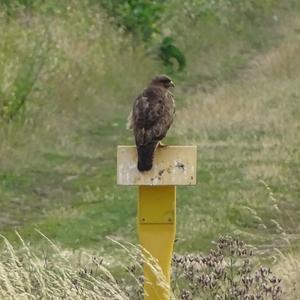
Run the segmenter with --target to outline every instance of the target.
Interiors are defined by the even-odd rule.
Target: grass
[[[300,289],[299,284],[300,280],[299,275],[300,277],[299,270],[299,253],[291,253],[288,255],[283,255],[281,256],[281,260],[277,267],[276,272],[280,273],[285,283],[285,288],[284,292],[283,297],[288,300],[291,299],[299,299],[300,295],[299,293]]]
[[[74,1],[68,6],[49,14],[38,8],[32,11],[29,19],[27,11],[20,8],[12,19],[0,18],[0,76],[1,88],[0,107],[6,101],[25,98],[26,104],[12,121],[0,121],[0,232],[11,241],[16,241],[14,230],[18,230],[24,238],[41,248],[40,235],[33,230],[37,228],[62,247],[68,249],[96,249],[101,253],[114,253],[115,249],[106,236],[120,237],[135,243],[136,188],[117,187],[115,181],[116,145],[133,143],[132,135],[125,129],[126,119],[133,99],[155,73],[161,73],[164,69],[160,62],[147,55],[142,45],[133,47],[131,39],[109,24],[107,15],[100,9],[92,8],[84,1]],[[186,55],[188,64],[184,74],[175,75],[177,107],[176,123],[165,142],[171,144],[197,144],[199,152],[198,186],[178,189],[178,237],[175,247],[177,252],[206,251],[211,248],[211,242],[221,233],[235,234],[256,247],[262,259],[276,260],[274,248],[280,249],[287,257],[286,264],[297,262],[297,254],[289,259],[286,252],[299,250],[299,137],[299,62],[300,36],[299,11],[283,7],[271,11],[253,24],[249,21],[239,25],[239,31],[232,24],[220,26],[214,19],[191,19],[178,5],[179,1],[173,0],[172,17],[165,18],[166,30],[172,28],[178,45]],[[26,85],[31,87],[24,94],[22,84],[27,77]],[[279,269],[285,264],[282,259]]]
[[[123,299],[139,300],[143,298],[143,288],[142,263],[147,264],[156,276],[163,291],[168,293],[168,285],[155,259],[138,247],[128,243],[123,244],[117,241],[111,240],[125,255],[125,259],[118,261],[112,258],[113,263],[123,267],[123,273],[118,272],[116,277],[109,271],[112,267],[108,256],[104,259],[96,253],[92,253],[88,250],[73,252],[61,249],[39,231],[44,247],[39,251],[23,240],[18,233],[19,245],[15,248],[3,235],[3,245],[0,258],[0,294],[2,298],[23,299]],[[245,299],[253,297],[262,297],[266,299],[280,299],[282,292],[282,282],[270,269],[262,266],[257,266],[257,258],[253,256],[252,249],[241,240],[233,239],[229,236],[224,236],[219,238],[213,250],[207,255],[174,255],[172,262],[172,279],[170,295],[170,299],[225,299],[229,297],[233,299]],[[290,286],[295,285],[295,278],[288,273]],[[293,264],[288,264],[289,270],[295,272]],[[288,287],[290,297],[295,293]]]
[[[129,299],[125,292],[123,292],[111,273],[107,269],[99,258],[86,252],[80,257],[76,264],[72,263],[72,254],[62,251],[48,240],[48,244],[47,251],[39,255],[19,237],[22,244],[17,250],[4,238],[4,247],[2,253],[6,255],[0,262],[0,279],[1,283],[0,292],[0,296],[4,299],[98,299]]]
[[[190,207],[199,207],[199,211],[204,210],[204,215],[220,221],[225,230],[236,230],[241,234],[248,235],[255,244],[274,243],[278,234],[278,229],[272,219],[277,220],[294,237],[298,234],[299,210],[297,199],[299,192],[299,141],[296,137],[299,126],[299,120],[295,113],[299,108],[297,101],[299,73],[298,59],[299,51],[299,37],[295,28],[299,27],[298,21],[291,21],[287,28],[282,29],[286,36],[280,45],[267,53],[259,56],[252,61],[252,68],[240,74],[241,78],[217,88],[213,93],[197,93],[189,98],[187,106],[179,112],[177,131],[188,136],[187,140],[192,139],[199,145],[200,163],[199,191],[196,189],[190,198]],[[212,226],[206,230],[220,230],[220,225],[215,222],[208,222]],[[203,228],[195,222],[193,226],[194,230],[199,232]],[[185,237],[187,232],[181,231]],[[207,224],[208,219],[202,223]]]

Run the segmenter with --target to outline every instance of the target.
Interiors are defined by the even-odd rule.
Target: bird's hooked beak
[[[175,87],[175,85],[173,81],[170,82],[170,87]]]

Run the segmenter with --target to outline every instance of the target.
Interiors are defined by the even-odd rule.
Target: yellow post
[[[171,146],[159,148],[155,151],[153,166],[150,171],[141,173],[137,169],[137,159],[136,148],[133,146],[118,146],[117,161],[117,183],[121,185],[139,185],[138,214],[137,224],[140,243],[144,250],[146,259],[155,258],[161,270],[160,274],[154,271],[150,264],[144,262],[145,292],[145,300],[170,300],[170,270],[176,227],[176,185],[192,185],[196,184],[196,158],[197,150],[195,146]]]
[[[149,265],[149,263],[144,263],[145,291],[145,300],[170,300],[170,268],[173,250],[173,246],[175,238],[176,224],[176,186],[140,186],[139,189],[138,214],[138,233],[141,246],[146,250],[145,256],[147,260],[149,259],[151,265],[151,258],[157,259],[158,264],[161,268],[161,272],[153,271],[153,266]]]

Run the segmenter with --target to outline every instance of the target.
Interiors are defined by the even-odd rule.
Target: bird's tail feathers
[[[143,145],[137,146],[138,158],[138,163],[137,167],[139,171],[147,171],[151,169],[152,168],[154,153],[155,150],[157,145],[157,142],[153,142]]]

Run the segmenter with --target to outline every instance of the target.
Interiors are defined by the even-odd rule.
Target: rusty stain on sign
[[[141,173],[137,168],[137,155],[135,146],[118,146],[117,159],[117,183],[120,185],[153,185],[151,186],[160,185],[196,185],[196,162],[197,150],[196,146],[169,146],[157,148],[154,155],[153,168],[149,171]]]

